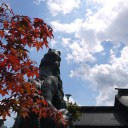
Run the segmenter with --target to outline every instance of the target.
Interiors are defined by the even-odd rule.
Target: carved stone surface
[[[63,101],[64,94],[62,85],[62,81],[60,77],[60,62],[61,60],[60,56],[60,52],[55,50],[56,49],[49,49],[48,53],[44,55],[44,57],[41,61],[39,68],[40,78],[40,80],[44,80],[44,84],[42,86],[43,95],[45,100],[50,101],[55,108],[58,109],[66,108],[66,105],[64,99]]]

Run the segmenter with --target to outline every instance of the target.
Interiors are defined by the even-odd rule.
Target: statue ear
[[[62,52],[58,51],[59,55],[61,55],[61,53]]]
[[[51,48],[49,48],[49,51],[51,51]]]

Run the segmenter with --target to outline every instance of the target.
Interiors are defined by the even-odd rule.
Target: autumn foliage
[[[45,46],[48,47],[48,38],[52,38],[53,37],[52,32],[52,28],[45,23],[42,19],[36,18],[32,19],[28,16],[14,15],[13,11],[5,4],[1,4],[0,7],[0,98],[2,99],[0,102],[0,116],[6,117],[7,115],[10,116],[11,111],[20,113],[24,116],[28,116],[28,114],[29,110],[30,110],[41,115],[42,116],[46,116],[46,111],[45,107],[41,107],[47,105],[46,101],[39,98],[34,98],[36,93],[39,94],[34,85],[30,84],[27,80],[29,78],[38,77],[38,67],[35,66],[35,62],[30,59],[28,55],[29,51],[27,49],[32,47],[36,47],[37,51]]]

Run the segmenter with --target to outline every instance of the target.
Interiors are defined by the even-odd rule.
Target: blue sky
[[[8,3],[13,10],[15,14],[25,15],[29,16],[33,18],[36,17],[41,18],[53,28],[54,32],[54,38],[49,42],[49,46],[56,49],[60,50],[62,54],[61,69],[61,76],[63,83],[64,92],[72,95],[72,100],[76,101],[78,104],[86,106],[103,105],[114,105],[114,95],[117,93],[114,88],[117,87],[124,88],[128,88],[128,80],[127,82],[128,74],[128,32],[127,28],[128,18],[128,1],[124,0],[18,0],[1,0],[1,3],[4,2]],[[40,61],[45,53],[47,52],[47,49],[38,52],[32,47],[30,54],[31,59],[36,60],[39,66]],[[5,123],[10,127],[10,121]],[[9,121],[11,120],[9,117]]]

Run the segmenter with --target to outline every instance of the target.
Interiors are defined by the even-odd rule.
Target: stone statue
[[[41,96],[48,102],[48,106],[53,108],[54,109],[58,111],[61,111],[63,114],[64,119],[67,120],[69,119],[68,112],[66,109],[66,103],[63,98],[64,98],[64,94],[62,85],[62,81],[60,77],[60,63],[61,59],[60,56],[60,52],[54,49],[49,49],[48,53],[44,55],[44,57],[41,61],[39,68],[39,78],[28,80],[32,83],[36,83],[35,84],[38,90],[41,90],[42,94]],[[36,125],[36,128],[58,128],[55,123],[53,120],[54,119],[41,119],[39,122],[39,119],[37,115],[30,114],[30,118],[28,119],[24,119],[18,115],[14,124],[13,128],[35,128]],[[63,128],[65,126],[61,125],[59,128]],[[24,122],[25,125],[26,123],[25,127],[22,126]]]

